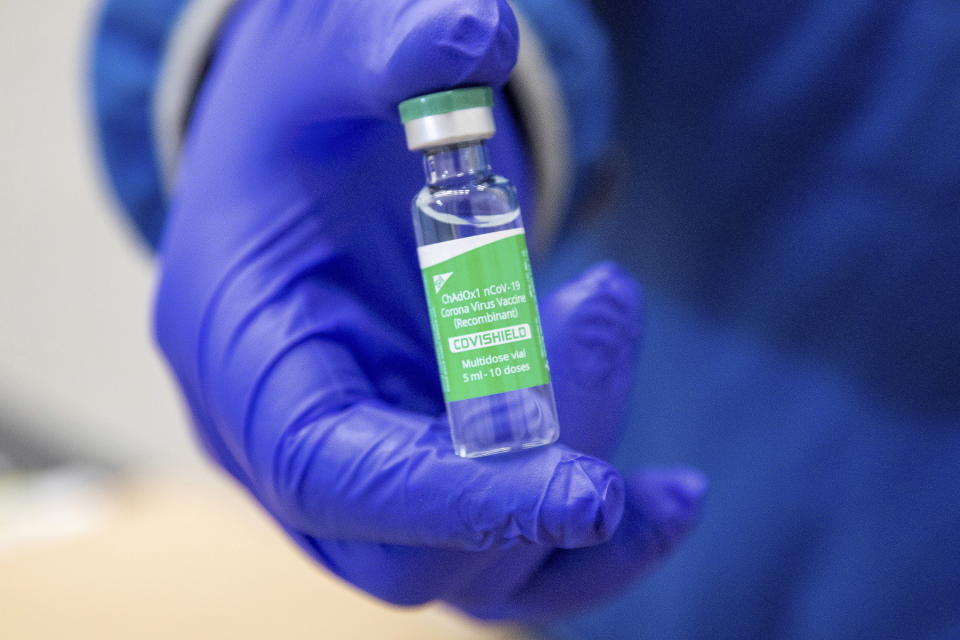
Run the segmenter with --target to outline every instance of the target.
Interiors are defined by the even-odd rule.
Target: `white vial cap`
[[[413,98],[398,104],[398,110],[405,128],[408,149],[412,151],[476,140],[490,139],[496,130],[492,112],[493,92],[489,87],[472,87],[439,92]]]

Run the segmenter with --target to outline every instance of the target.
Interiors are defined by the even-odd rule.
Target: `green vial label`
[[[486,396],[551,383],[523,228],[511,229],[421,246],[418,250],[445,399],[450,402]]]

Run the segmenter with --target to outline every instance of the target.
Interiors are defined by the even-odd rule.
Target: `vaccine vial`
[[[559,426],[521,214],[515,187],[505,178],[492,173],[485,141],[494,135],[493,92],[489,87],[472,87],[430,94],[404,101],[398,106],[410,151],[422,151],[426,184],[413,200],[413,216],[420,264],[438,364],[455,453],[463,457],[477,457],[547,445],[558,440]]]

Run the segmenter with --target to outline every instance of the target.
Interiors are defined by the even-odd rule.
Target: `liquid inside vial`
[[[484,142],[471,142],[427,151],[425,158],[428,183],[414,199],[413,214],[433,331],[455,453],[464,457],[476,457],[542,446],[556,441],[559,434],[556,406],[549,375],[523,227],[515,189],[506,179],[491,174]]]

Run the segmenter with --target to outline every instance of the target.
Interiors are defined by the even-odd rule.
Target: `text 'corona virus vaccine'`
[[[485,140],[494,136],[493,93],[489,87],[472,87],[425,95],[402,102],[399,107],[410,151],[423,151],[426,185],[414,199],[413,212],[419,259],[455,453],[464,457],[477,457],[554,443],[560,434],[525,237],[516,190],[508,180],[494,174],[488,160]]]

